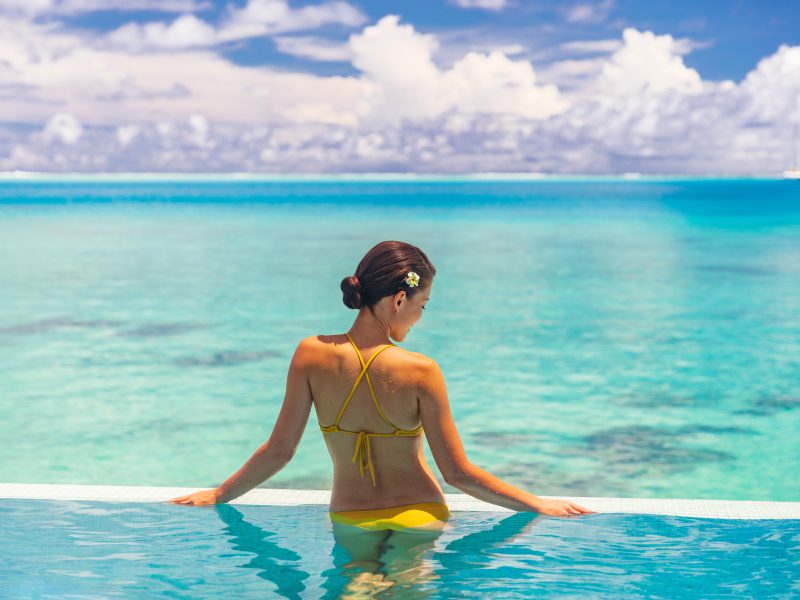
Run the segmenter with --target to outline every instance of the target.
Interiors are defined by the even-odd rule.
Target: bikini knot
[[[355,463],[357,459],[361,476],[364,476],[364,469],[368,468],[372,478],[373,486],[376,485],[374,470],[372,462],[369,436],[366,431],[360,431],[356,439],[354,455],[351,462]]]

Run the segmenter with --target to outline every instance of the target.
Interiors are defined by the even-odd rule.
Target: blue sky
[[[395,14],[423,30],[488,40],[503,40],[542,50],[565,41],[601,39],[618,36],[626,26],[690,38],[707,45],[694,51],[684,62],[708,79],[742,79],[763,56],[773,53],[781,43],[800,45],[800,11],[795,3],[784,0],[736,1],[708,0],[695,2],[655,0],[646,2],[617,0],[606,9],[598,9],[596,18],[570,22],[566,17],[570,9],[579,6],[600,6],[602,2],[513,2],[502,10],[463,9],[454,2],[408,0],[401,3],[377,2],[354,3],[373,23],[386,14]],[[236,42],[222,52],[235,62],[253,65],[271,65],[323,74],[351,74],[356,71],[345,61],[330,65],[281,53],[269,37]],[[61,20],[70,27],[90,29],[99,33],[106,32],[132,21],[142,23],[163,20],[166,14],[181,14],[176,12],[99,10],[62,16]],[[198,5],[197,16],[212,22],[221,19],[229,2],[208,2]],[[352,27],[332,25],[320,28],[316,33],[328,39],[345,42],[352,31]],[[313,6],[313,2],[293,2],[292,7]]]
[[[772,173],[790,166],[793,128],[800,125],[800,12],[794,2],[754,1],[637,2],[621,0],[555,2],[512,0],[470,0],[383,2],[255,0],[216,2],[201,0],[0,0],[0,170],[81,171],[424,172],[529,171],[568,173]]]

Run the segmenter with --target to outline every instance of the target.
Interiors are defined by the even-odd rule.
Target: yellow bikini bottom
[[[424,502],[377,509],[343,511],[335,512],[329,511],[330,518],[333,522],[357,526],[365,529],[376,530],[392,529],[397,530],[425,526],[433,523],[446,521],[450,516],[450,512],[446,504],[438,502]]]

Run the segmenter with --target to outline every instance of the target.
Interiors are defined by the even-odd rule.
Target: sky
[[[92,172],[443,173],[529,172],[563,174],[776,174],[793,165],[793,149],[800,155],[800,8],[795,0],[586,0],[568,1],[487,0],[323,1],[253,0],[0,0],[0,171]]]

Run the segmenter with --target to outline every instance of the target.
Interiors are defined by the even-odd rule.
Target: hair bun
[[[357,276],[353,275],[344,278],[341,282],[340,287],[343,293],[343,302],[348,308],[357,309],[361,308],[362,304],[361,291],[361,285]]]

